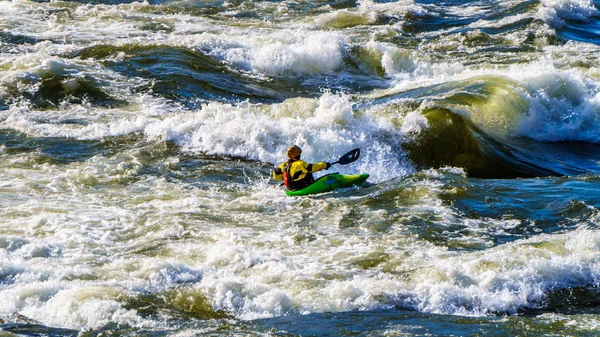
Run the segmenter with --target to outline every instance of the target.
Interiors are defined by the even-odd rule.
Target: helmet
[[[294,145],[290,147],[289,147],[286,153],[288,157],[288,158],[293,159],[297,157],[299,157],[302,152],[302,151],[298,146]]]

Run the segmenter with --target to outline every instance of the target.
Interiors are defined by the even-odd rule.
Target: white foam
[[[417,309],[429,312],[466,315],[482,315],[499,312],[515,312],[520,309],[535,308],[542,305],[542,300],[549,291],[595,284],[600,280],[600,263],[595,253],[600,243],[598,232],[582,230],[562,235],[543,235],[534,239],[525,240],[488,250],[484,253],[443,257],[439,256],[431,261],[431,267],[418,272],[419,277],[414,278],[413,291],[410,302],[416,302]]]
[[[5,164],[13,179],[12,185],[3,187],[1,195],[3,223],[3,233],[11,232],[14,236],[1,236],[0,241],[0,275],[2,282],[0,289],[1,315],[17,312],[51,326],[79,329],[99,328],[109,323],[125,324],[140,327],[156,326],[161,323],[140,317],[135,309],[125,309],[122,303],[124,296],[135,296],[143,292],[160,292],[183,283],[197,282],[202,277],[197,270],[184,264],[168,260],[133,257],[123,253],[169,238],[181,236],[181,226],[170,226],[159,208],[147,222],[143,220],[145,211],[140,211],[138,197],[147,200],[143,195],[149,189],[138,186],[131,190],[118,184],[110,194],[88,193],[94,185],[81,184],[78,177],[86,172],[91,173],[97,181],[105,182],[128,170],[127,166],[101,158],[96,158],[87,163],[75,163],[67,170],[53,165],[41,165],[24,171],[21,177],[19,169]],[[183,198],[176,206],[168,202],[158,204],[163,208],[188,206],[195,210],[198,205]],[[151,195],[160,194],[159,190],[170,185],[158,180],[150,183],[153,187]],[[8,191],[19,192],[20,199],[6,198]],[[156,207],[156,203],[142,204],[141,208]],[[132,203],[122,208],[119,203],[126,200]]]
[[[564,24],[564,20],[575,20],[585,22],[589,22],[593,17],[598,16],[597,10],[592,0],[542,0],[538,9],[538,17],[553,27],[558,29],[562,28]]]
[[[291,30],[279,30],[270,32],[261,30],[246,30],[238,32],[234,31],[227,35],[221,33],[205,33],[183,37],[181,44],[196,48],[219,60],[223,60],[227,64],[237,69],[263,76],[281,76],[299,74],[332,74],[341,67],[343,54],[347,42],[344,36],[336,32],[314,31],[298,28]]]
[[[503,67],[479,67],[471,68],[454,62],[444,63],[433,63],[425,58],[421,57],[413,59],[416,67],[408,73],[401,72],[395,74],[396,86],[392,89],[372,92],[374,97],[392,95],[396,92],[401,93],[410,89],[446,83],[471,83],[475,81],[488,82],[493,85],[497,80],[501,90],[485,94],[490,101],[482,105],[475,104],[464,108],[442,104],[453,109],[457,113],[469,118],[480,128],[492,135],[526,137],[544,142],[569,141],[600,142],[600,120],[597,113],[600,109],[600,87],[596,80],[598,71],[595,67],[586,70],[576,65],[585,60],[595,60],[594,47],[578,42],[571,42],[559,47],[547,47],[545,55],[534,62],[510,65]],[[414,119],[414,112],[406,116],[406,121],[413,120],[409,125],[415,129],[403,127],[404,132],[418,132],[427,126],[422,118]],[[436,99],[451,96],[452,92],[447,92],[431,97],[432,101],[425,100],[421,108],[437,104]],[[473,92],[475,96],[481,93]]]
[[[46,324],[52,326],[58,326],[78,329],[85,328],[89,329],[100,328],[110,323],[115,323],[140,327],[146,327],[155,326],[153,322],[142,319],[134,309],[124,309],[113,297],[117,297],[113,288],[77,287],[75,286],[68,289],[60,290],[47,301],[33,305],[30,304],[20,312],[27,317],[36,317],[40,319]]]
[[[206,296],[213,308],[227,311],[240,319],[252,319],[290,314],[385,309],[398,305],[427,312],[467,315],[485,315],[496,311],[511,312],[534,306],[550,291],[596,284],[600,281],[600,262],[597,255],[600,244],[599,231],[579,229],[567,234],[542,235],[481,251],[450,251],[414,237],[401,218],[383,232],[371,229],[371,224],[389,220],[389,210],[372,211],[362,203],[331,199],[291,199],[274,190],[243,192],[194,188],[184,183],[146,176],[126,184],[110,184],[113,175],[125,173],[132,158],[108,158],[98,157],[86,162],[69,164],[67,169],[57,165],[41,165],[24,173],[27,182],[20,184],[18,170],[7,166],[16,184],[2,189],[20,191],[22,200],[2,199],[4,226],[11,229],[14,235],[0,240],[0,274],[6,282],[0,288],[1,313],[18,312],[49,325],[81,329],[99,327],[111,322],[140,327],[160,327],[164,322],[142,317],[123,305],[121,298],[143,294],[156,294],[189,284]],[[418,204],[389,199],[410,214],[431,214],[449,227],[461,223],[460,215],[435,197],[449,187],[440,182],[440,171],[431,170],[424,181],[414,182],[422,195]],[[91,172],[103,185],[99,187],[73,183],[84,172]],[[342,97],[333,95],[332,102],[310,105],[329,109],[346,106]],[[360,262],[380,259],[380,264],[365,268]],[[449,167],[448,172],[464,178],[464,172]],[[508,222],[487,224],[492,227],[515,225]],[[141,254],[147,248],[155,249],[156,254]],[[53,186],[40,192],[35,185]],[[339,111],[336,116],[356,118]],[[476,229],[479,224],[465,224]]]
[[[404,255],[401,270],[407,268],[402,277],[374,271],[355,269],[347,265],[344,250],[348,249],[353,252],[349,257],[360,255],[375,247],[344,242],[344,246],[336,248],[330,247],[328,253],[334,260],[327,259],[316,250],[309,255],[282,256],[255,252],[261,258],[250,264],[239,261],[239,255],[250,256],[241,249],[236,249],[236,257],[213,272],[208,269],[201,283],[216,307],[235,312],[238,317],[250,319],[283,315],[290,310],[297,312],[332,312],[386,308],[395,304],[427,312],[464,315],[485,315],[500,312],[514,313],[522,309],[539,307],[548,291],[595,284],[600,280],[600,263],[595,253],[600,244],[597,232],[580,231],[563,235],[544,235],[535,239],[524,240],[491,249],[481,253],[451,253],[441,249],[421,247],[409,255]],[[266,279],[259,276],[266,272],[272,275]]]
[[[347,151],[357,147],[361,148],[365,155],[359,167],[370,172],[376,171],[381,165],[380,159],[385,158],[384,162],[388,163],[386,176],[373,176],[374,180],[384,179],[404,174],[410,170],[409,166],[398,157],[402,155],[394,146],[402,141],[403,134],[385,121],[358,114],[353,111],[349,96],[325,93],[317,101],[310,99],[295,99],[271,106],[255,105],[247,103],[236,106],[218,103],[209,103],[195,113],[180,114],[148,125],[144,132],[150,137],[158,137],[174,141],[187,150],[212,154],[238,156],[273,163],[283,162],[286,149],[293,143],[303,148],[303,159],[310,161],[333,161]],[[357,169],[339,166],[335,169],[344,172]]]
[[[600,88],[590,75],[575,69],[561,69],[548,62],[539,62],[530,66],[518,76],[520,81],[527,90],[523,94],[529,105],[528,110],[522,117],[515,131],[519,135],[542,141],[582,141],[596,143],[600,142],[600,119],[597,114],[600,108]]]
[[[2,176],[0,196],[3,235],[0,239],[0,313],[18,312],[49,325],[82,329],[101,327],[110,322],[150,328],[168,323],[143,317],[122,304],[122,297],[156,294],[190,284],[207,296],[214,309],[226,310],[242,320],[290,314],[349,311],[403,306],[422,311],[448,314],[485,315],[496,311],[513,312],[537,305],[549,291],[599,284],[600,270],[597,254],[600,244],[599,232],[580,229],[568,234],[544,235],[476,252],[452,251],[428,243],[412,234],[404,221],[420,211],[433,216],[444,226],[462,225],[481,234],[477,245],[494,246],[485,234],[517,226],[515,220],[478,219],[470,222],[436,196],[448,188],[435,179],[455,175],[464,180],[465,173],[456,167],[424,172],[425,180],[413,186],[422,199],[406,202],[394,191],[383,196],[390,208],[374,210],[365,199],[321,198],[291,199],[264,179],[256,183],[196,181],[192,183],[141,174],[147,165],[138,148],[60,166],[40,160],[41,152],[13,153],[0,144]],[[224,27],[204,18],[136,13],[136,5],[77,5],[72,23],[57,17],[48,24],[34,7],[52,5],[0,1],[1,28],[40,38],[64,39],[65,46],[49,41],[22,47],[30,53],[10,57],[2,66],[0,88],[34,93],[40,78],[56,75],[92,77],[102,89],[133,104],[125,108],[104,108],[81,104],[64,104],[54,110],[38,110],[25,102],[15,103],[3,112],[0,126],[22,132],[31,137],[59,137],[86,140],[138,133],[151,140],[176,142],[184,151],[245,158],[273,163],[283,161],[286,148],[293,143],[303,147],[305,161],[333,160],[354,147],[362,148],[361,159],[352,165],[333,167],[341,172],[371,172],[373,181],[389,181],[391,190],[402,182],[393,179],[413,171],[402,150],[404,138],[429,127],[418,109],[407,111],[399,100],[378,106],[355,106],[363,97],[324,92],[317,98],[293,98],[277,104],[228,104],[213,102],[194,110],[133,90],[141,81],[128,79],[89,60],[65,59],[58,54],[94,43],[141,44],[162,43],[195,48],[247,76],[317,76],[339,72],[348,49],[359,44],[373,55],[387,77],[394,78],[397,91],[476,78],[500,76],[529,104],[513,134],[546,141],[571,140],[598,141],[598,109],[597,70],[580,69],[566,51],[583,51],[578,43],[545,50],[551,55],[537,62],[507,66],[468,66],[457,61],[435,62],[428,59],[426,46],[413,55],[392,44],[377,42],[377,29],[358,28],[338,31],[315,31],[304,20],[283,28],[275,23],[248,23]],[[356,12],[370,23],[374,14],[424,14],[426,10],[410,2],[379,4],[363,0]],[[140,28],[155,19],[173,27],[172,33],[150,32]],[[568,6],[544,2],[561,19],[570,18],[559,12]],[[390,216],[399,216],[384,232],[372,228],[381,223],[388,224]],[[3,20],[21,13],[25,23],[15,30],[16,20]],[[368,42],[362,43],[361,29],[369,30]],[[166,158],[161,165],[177,164],[177,158]],[[81,124],[62,123],[66,119],[84,120]],[[76,89],[74,81],[66,81],[66,88]],[[585,15],[585,1],[576,12]],[[334,18],[353,11],[339,11]],[[392,213],[406,211],[405,217]]]

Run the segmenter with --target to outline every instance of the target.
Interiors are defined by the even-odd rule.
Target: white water
[[[140,327],[161,325],[121,306],[120,297],[163,292],[172,288],[205,294],[214,308],[228,311],[243,319],[277,316],[289,313],[309,313],[384,308],[396,305],[426,312],[467,315],[481,315],[498,311],[510,312],[537,305],[548,291],[597,283],[600,279],[600,236],[594,231],[582,229],[565,234],[543,235],[502,245],[480,252],[455,252],[418,240],[400,220],[382,232],[376,226],[393,215],[388,211],[365,208],[357,198],[298,200],[285,197],[274,187],[259,186],[242,193],[226,189],[198,189],[183,183],[170,183],[161,178],[147,177],[130,184],[111,187],[111,181],[127,179],[140,167],[130,160],[94,158],[86,162],[71,164],[67,170],[56,171],[59,167],[43,164],[24,170],[7,163],[2,166],[3,175],[12,177],[11,183],[2,185],[0,215],[3,219],[0,256],[3,285],[0,289],[1,314],[17,312],[50,325],[74,328],[98,328],[110,321]],[[419,182],[422,202],[415,205],[398,200],[398,207],[409,207],[414,214],[430,213],[447,220],[448,226],[461,221],[458,214],[436,199],[441,187],[433,180]],[[515,225],[509,220],[495,224],[495,230],[509,229]],[[475,230],[486,229],[489,221],[467,224]],[[354,212],[362,214],[353,227],[346,227]],[[362,268],[362,262],[382,259],[376,267]],[[151,256],[135,252],[147,248],[157,249]]]
[[[540,8],[539,6],[538,14],[541,19],[555,28],[563,28],[565,19],[589,22],[593,17],[598,15],[597,10],[592,1],[588,0],[542,0]]]
[[[12,102],[0,115],[0,126],[33,137],[55,137],[82,140],[101,140],[140,133],[146,148],[173,141],[187,154],[206,154],[255,160],[245,167],[235,160],[193,169],[209,179],[170,179],[143,173],[148,166],[141,149],[127,149],[115,155],[98,155],[86,160],[59,165],[44,160],[43,150],[13,154],[0,145],[0,314],[19,313],[48,325],[80,329],[100,328],[110,322],[138,327],[154,327],[168,324],[123,307],[123,297],[162,293],[173,289],[204,295],[215,310],[224,310],[243,320],[297,313],[335,312],[399,306],[431,313],[474,315],[516,311],[538,305],[548,291],[600,283],[599,233],[582,228],[564,234],[542,235],[497,246],[488,236],[516,227],[515,219],[467,219],[439,197],[445,192],[434,177],[446,171],[430,171],[431,177],[407,186],[401,178],[415,172],[401,146],[429,125],[423,116],[400,98],[378,105],[370,105],[369,99],[417,87],[498,76],[515,85],[509,94],[525,101],[516,123],[508,124],[507,134],[543,141],[599,141],[597,67],[583,68],[577,64],[581,59],[598,64],[593,49],[574,42],[558,47],[546,48],[547,56],[539,61],[508,66],[467,66],[456,60],[434,61],[424,53],[411,51],[371,38],[395,28],[365,28],[377,14],[425,15],[428,11],[412,3],[374,4],[364,0],[358,10],[338,11],[293,23],[263,22],[228,26],[183,14],[163,15],[136,12],[147,4],[112,6],[73,5],[72,20],[63,12],[43,14],[57,4],[36,4],[24,1],[0,2],[0,27],[16,34],[66,41],[62,44],[45,41],[3,52],[0,64],[0,94],[36,92],[42,80],[54,76],[68,76],[64,87],[76,90],[74,78],[90,76],[104,92],[132,103],[123,109],[64,103],[53,109],[41,110],[24,101]],[[275,104],[211,102],[193,110],[152,94],[134,90],[148,84],[146,80],[124,76],[92,60],[70,59],[60,55],[85,48],[90,44],[166,44],[200,51],[248,77],[315,76],[338,74],[351,47],[360,46],[368,53],[361,66],[367,70],[381,66],[392,88],[359,95],[323,91],[317,98],[292,98]],[[369,172],[376,186],[337,198],[290,199],[268,180],[268,172],[259,162],[278,163],[291,143],[302,147],[306,161],[332,161],[350,149],[361,147],[361,160],[351,166],[335,166],[339,172]],[[462,224],[477,234],[456,238],[461,244],[494,247],[482,252],[453,251],[418,237],[407,223],[418,216],[430,216],[449,227]],[[537,15],[551,27],[558,28],[562,19],[590,19],[589,2],[542,2]],[[168,173],[181,159],[171,155],[151,164]],[[173,32],[150,32],[140,28],[151,21],[171,27]],[[386,207],[368,204],[370,193],[380,193]],[[244,171],[231,175],[243,181],[211,176],[216,171]],[[466,111],[466,115],[490,129],[498,127]],[[316,27],[347,25],[348,30],[312,30]],[[440,39],[440,45],[422,47],[426,52],[457,41]],[[424,95],[424,105],[440,97]],[[384,192],[397,188],[401,191],[388,197]],[[510,36],[517,45],[524,36]],[[260,171],[262,178],[245,171]],[[72,119],[86,123],[63,123]]]
[[[318,160],[317,153],[330,157],[346,150],[349,144],[363,145],[369,138],[382,136],[396,139],[374,147],[390,147],[398,158],[398,144],[403,141],[402,128],[382,118],[350,117],[364,112],[353,111],[350,105],[352,98],[343,96],[340,103],[330,94],[324,93],[318,102],[295,100],[271,107],[208,105],[201,111],[186,111],[169,102],[143,94],[131,94],[134,88],[147,84],[142,80],[127,78],[90,60],[68,60],[54,55],[82,48],[72,44],[63,45],[41,42],[29,48],[30,53],[19,56],[8,56],[0,70],[0,93],[6,94],[10,91],[35,92],[43,79],[53,76],[86,77],[93,78],[99,88],[112,96],[140,104],[124,109],[100,110],[84,106],[67,106],[58,114],[36,111],[25,103],[12,105],[1,125],[34,136],[70,137],[80,139],[97,139],[143,131],[150,137],[158,136],[175,141],[184,147],[209,153],[241,156],[274,163],[288,144],[297,142],[304,146],[309,159]],[[81,5],[70,11],[75,20],[54,20],[40,27],[41,14],[26,2],[2,2],[6,19],[18,13],[25,14],[25,24],[7,20],[5,26],[41,38],[59,38],[59,35],[35,35],[65,29],[71,24],[69,39],[77,43],[90,39],[101,45],[103,36],[125,43],[178,45],[200,50],[234,68],[261,77],[288,75],[325,75],[337,73],[342,65],[342,57],[354,43],[355,33],[351,30],[347,36],[338,31],[267,29],[252,26],[227,28],[189,16],[173,17],[138,14],[135,10],[148,4],[123,5],[115,7]],[[535,63],[512,66],[506,69],[488,68],[468,68],[455,62],[433,63],[423,55],[416,55],[394,46],[370,40],[364,49],[375,58],[369,61],[380,65],[395,84],[396,90],[481,76],[500,76],[517,81],[517,90],[527,102],[527,110],[516,112],[524,117],[510,133],[542,141],[570,140],[594,142],[599,141],[597,68],[586,70],[576,66],[579,59],[593,56],[581,44],[573,42],[562,47],[549,50],[551,57]],[[589,1],[551,1],[540,4],[540,8],[552,8],[562,13],[573,7],[583,16],[591,16]],[[160,32],[148,34],[139,28],[148,21],[167,21],[175,28],[170,36]],[[89,124],[84,126],[43,124],[40,120],[58,121],[70,118],[88,120]],[[378,10],[384,12],[389,10],[388,5],[363,3],[358,12]],[[227,131],[236,133],[225,139],[218,139],[223,129],[218,123],[228,123]],[[407,164],[398,164],[394,173],[380,179],[398,176],[407,170]],[[258,121],[266,122],[270,131],[258,138]],[[100,19],[106,29],[99,30],[98,25],[86,22],[85,18]],[[65,88],[75,91],[77,83],[72,80],[65,80]],[[175,122],[187,117],[189,129],[185,130]],[[237,124],[226,116],[232,112],[240,119]],[[408,3],[404,10],[416,13],[412,4]],[[270,110],[273,118],[256,110]],[[258,117],[246,125],[241,120]],[[374,157],[385,157],[390,153],[376,153]],[[202,33],[193,33],[200,27],[206,27]],[[53,6],[42,4],[49,12]],[[333,118],[334,123],[327,125],[328,118]],[[584,55],[578,55],[575,51],[585,51]],[[202,131],[192,129],[202,125]]]

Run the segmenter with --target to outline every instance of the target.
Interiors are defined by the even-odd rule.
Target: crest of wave
[[[412,129],[408,126],[398,129],[384,117],[377,117],[364,113],[354,111],[349,96],[326,92],[319,99],[299,98],[290,99],[276,105],[256,105],[248,103],[237,105],[224,104],[215,102],[206,104],[201,110],[178,115],[148,124],[143,131],[151,138],[160,138],[176,142],[185,150],[210,154],[241,157],[272,163],[277,163],[284,159],[286,148],[295,143],[303,149],[303,159],[310,161],[333,161],[345,152],[357,147],[361,148],[362,154],[361,160],[350,168],[340,166],[335,168],[341,172],[360,169],[371,173],[374,179],[388,179],[402,175],[411,170],[410,165],[403,158],[403,153],[400,147],[404,134],[403,129]],[[407,117],[405,123],[419,123],[422,121]]]
[[[591,0],[542,0],[538,12],[538,17],[551,26],[558,29],[562,28],[564,25],[564,20],[574,20],[578,21],[589,22],[593,16],[598,16],[596,8]]]

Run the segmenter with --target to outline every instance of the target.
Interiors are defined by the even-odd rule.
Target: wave
[[[513,313],[542,308],[549,310],[556,309],[557,304],[552,304],[557,293],[588,286],[592,287],[598,284],[598,274],[594,260],[588,253],[597,245],[597,232],[589,231],[577,231],[569,234],[552,236],[543,235],[537,238],[498,248],[470,257],[468,263],[452,263],[453,257],[449,256],[438,260],[429,268],[417,271],[411,278],[415,286],[414,290],[399,298],[398,302],[423,311],[467,315],[477,315]],[[578,247],[582,248],[581,254]]]
[[[288,94],[277,89],[285,84],[247,76],[224,65],[217,60],[195,51],[186,48],[166,45],[126,45],[117,47],[108,45],[99,45],[83,49],[72,55],[77,58],[98,60],[106,67],[125,76],[142,78],[152,83],[148,90],[154,95],[159,95],[170,100],[176,100],[185,102],[189,104],[212,101],[233,102],[242,100],[265,101],[281,100],[287,98]]]
[[[173,142],[183,150],[211,155],[239,157],[271,163],[277,163],[290,143],[302,146],[307,160],[331,160],[354,147],[362,147],[364,156],[360,164],[352,168],[371,173],[374,181],[389,180],[417,170],[449,166],[462,167],[473,177],[500,178],[580,174],[586,172],[599,172],[596,137],[600,132],[600,128],[587,121],[593,114],[568,115],[581,127],[576,128],[560,119],[549,118],[546,114],[563,113],[572,102],[564,98],[571,97],[586,111],[595,111],[587,105],[596,101],[579,93],[590,90],[579,81],[564,82],[565,77],[551,77],[546,72],[542,79],[549,85],[544,94],[529,91],[519,82],[498,76],[482,76],[403,91],[376,99],[368,104],[353,105],[353,96],[333,93],[324,93],[318,98],[291,98],[278,103],[203,103],[191,108],[172,104],[152,97],[139,101],[139,106],[109,107],[99,106],[93,115],[89,110],[74,111],[70,114],[56,116],[53,112],[33,109],[13,110],[3,122],[4,126],[32,137],[65,137],[91,141],[141,133],[146,139]],[[548,95],[557,96],[555,104],[548,104]],[[551,91],[554,82],[563,84]],[[579,145],[573,141],[586,141],[585,145]],[[541,88],[534,77],[535,88]],[[562,138],[552,138],[559,132]],[[572,140],[569,135],[579,137]]]
[[[570,146],[547,146],[551,143],[583,142],[587,151],[599,144],[598,91],[593,71],[581,71],[579,57],[564,57],[559,63],[549,56],[539,61],[494,67],[498,41],[527,32],[538,25],[532,17],[533,2],[497,7],[483,1],[472,7],[404,4],[400,7],[364,1],[356,8],[342,2],[333,10],[320,13],[310,24],[303,20],[288,28],[279,21],[262,24],[236,21],[220,28],[214,18],[195,17],[193,13],[181,12],[178,20],[153,11],[154,5],[136,4],[119,7],[133,17],[134,24],[108,44],[103,38],[94,45],[45,47],[48,41],[38,43],[41,33],[7,35],[13,44],[34,44],[29,55],[16,55],[3,65],[0,91],[3,126],[31,137],[63,137],[90,140],[140,133],[149,139],[172,141],[186,150],[214,155],[239,157],[274,163],[291,142],[303,146],[310,160],[334,157],[357,145],[363,148],[366,162],[361,169],[371,172],[377,181],[392,179],[413,170],[451,166],[464,167],[470,175],[480,177],[541,176],[559,174],[574,174],[597,169],[592,152],[587,160]],[[355,40],[363,31],[382,33],[378,25],[402,28],[410,21],[424,27],[413,32],[423,48],[455,49],[457,40],[463,56],[445,61],[446,54],[425,55],[401,37]],[[538,57],[536,41],[519,38],[503,42],[504,50],[525,52],[526,57]],[[99,8],[113,19],[103,21],[103,27],[119,28],[124,24],[110,5]],[[427,35],[427,18],[436,22],[435,32],[443,33],[439,38]],[[169,29],[154,29],[146,24],[156,15]],[[71,39],[75,44],[99,33],[91,30]],[[491,48],[473,58],[471,48],[483,45]],[[573,52],[578,46],[562,45],[552,53]],[[82,5],[74,15],[86,17],[92,8]],[[388,173],[377,164],[382,158],[391,169]],[[554,163],[550,158],[558,154],[566,161]],[[348,25],[357,15],[368,20]],[[386,88],[395,93],[377,97]],[[148,39],[138,36],[150,31]]]
[[[562,28],[565,24],[565,20],[569,20],[583,22],[590,22],[593,18],[598,16],[598,11],[593,1],[589,0],[542,0],[538,13],[543,20],[556,28]]]
[[[109,107],[122,107],[135,96],[141,94],[150,94],[170,100],[184,102],[189,107],[212,101],[233,103],[246,100],[254,102],[279,102],[292,97],[317,97],[325,90],[356,92],[388,87],[390,78],[396,75],[413,71],[416,66],[411,53],[391,45],[372,42],[366,45],[347,45],[324,33],[321,39],[307,41],[308,35],[303,35],[289,45],[275,44],[259,45],[237,46],[220,46],[221,42],[213,41],[205,45],[198,45],[194,42],[187,42],[182,46],[164,44],[127,44],[111,45],[99,44],[59,55],[49,55],[43,48],[26,56],[18,56],[5,66],[1,95],[4,109],[17,103],[25,103],[40,108],[50,108],[65,103]]]
[[[570,175],[585,172],[597,172],[600,168],[597,163],[598,136],[600,132],[600,124],[596,122],[596,88],[593,83],[581,78],[579,73],[547,70],[542,76],[522,73],[516,79],[486,75],[409,90],[375,99],[372,104],[388,104],[392,101],[409,99],[417,103],[418,112],[426,118],[426,125],[405,139],[403,145],[415,166],[422,169],[447,166],[464,167],[471,176],[504,178],[523,176]],[[551,158],[564,158],[561,162]],[[585,145],[575,145],[582,141]]]
[[[48,324],[73,329],[103,329],[108,323],[140,328],[163,328],[166,320],[250,319],[325,312],[330,313],[403,309],[428,313],[480,316],[543,312],[586,311],[585,290],[592,294],[600,279],[597,254],[600,236],[597,230],[583,228],[578,219],[565,219],[581,210],[589,217],[590,227],[597,227],[598,210],[591,206],[569,207],[568,203],[547,203],[560,195],[566,199],[581,200],[582,192],[595,187],[562,178],[507,181],[502,185],[435,170],[373,186],[349,197],[289,199],[274,187],[251,189],[247,180],[239,190],[233,179],[247,179],[243,171],[256,170],[254,163],[233,163],[239,171],[220,163],[199,163],[197,157],[181,165],[175,174],[210,184],[208,188],[194,188],[198,181],[189,184],[163,177],[169,166],[182,157],[176,152],[156,160],[165,170],[162,175],[148,176],[146,164],[138,158],[109,158],[99,155],[95,160],[68,166],[41,165],[32,170],[16,169],[14,181],[4,187],[6,193],[16,193],[21,182],[28,192],[6,201],[9,220],[16,233],[0,238],[4,264],[0,279],[7,287],[0,294],[6,306],[0,308],[0,319],[15,311]],[[105,180],[107,175],[123,175],[133,169],[136,183],[114,184],[107,180],[98,185],[74,185],[68,181],[86,173],[93,179]],[[480,218],[456,203],[472,201],[474,188],[480,196],[476,200],[487,213]],[[53,229],[57,235],[38,237],[20,235],[21,231],[48,233],[47,228]],[[557,225],[555,219],[563,219],[571,230],[543,227]],[[94,254],[105,249],[97,264],[84,263]],[[561,303],[557,297],[572,291],[571,304]],[[562,210],[548,215],[531,208]],[[290,207],[297,217],[284,222]],[[19,229],[25,218],[31,225]],[[75,196],[65,202],[65,195]],[[448,202],[448,195],[458,198]],[[512,239],[497,243],[508,236]]]
[[[572,40],[598,44],[600,43],[600,15],[596,3],[590,0],[546,0],[541,2],[537,15],[540,19],[557,31],[560,36],[568,40]]]
[[[104,107],[121,107],[128,104],[125,100],[129,95],[133,81],[108,70],[92,61],[72,60],[49,55],[44,53],[37,53],[29,55],[22,55],[9,62],[0,81],[0,93],[3,100],[10,106],[30,106],[40,108],[56,108],[63,104],[89,104]]]
[[[316,92],[323,89],[338,90],[342,88],[348,92],[356,92],[389,86],[388,79],[395,74],[410,71],[414,66],[412,53],[388,43],[371,42],[365,45],[351,43],[345,35],[334,31],[316,31],[300,28],[293,31],[286,30],[266,33],[251,31],[244,31],[244,40],[235,35],[226,38],[221,35],[205,34],[187,37],[184,44],[226,64],[233,69],[248,74],[268,79],[281,84],[277,89],[283,91]]]

